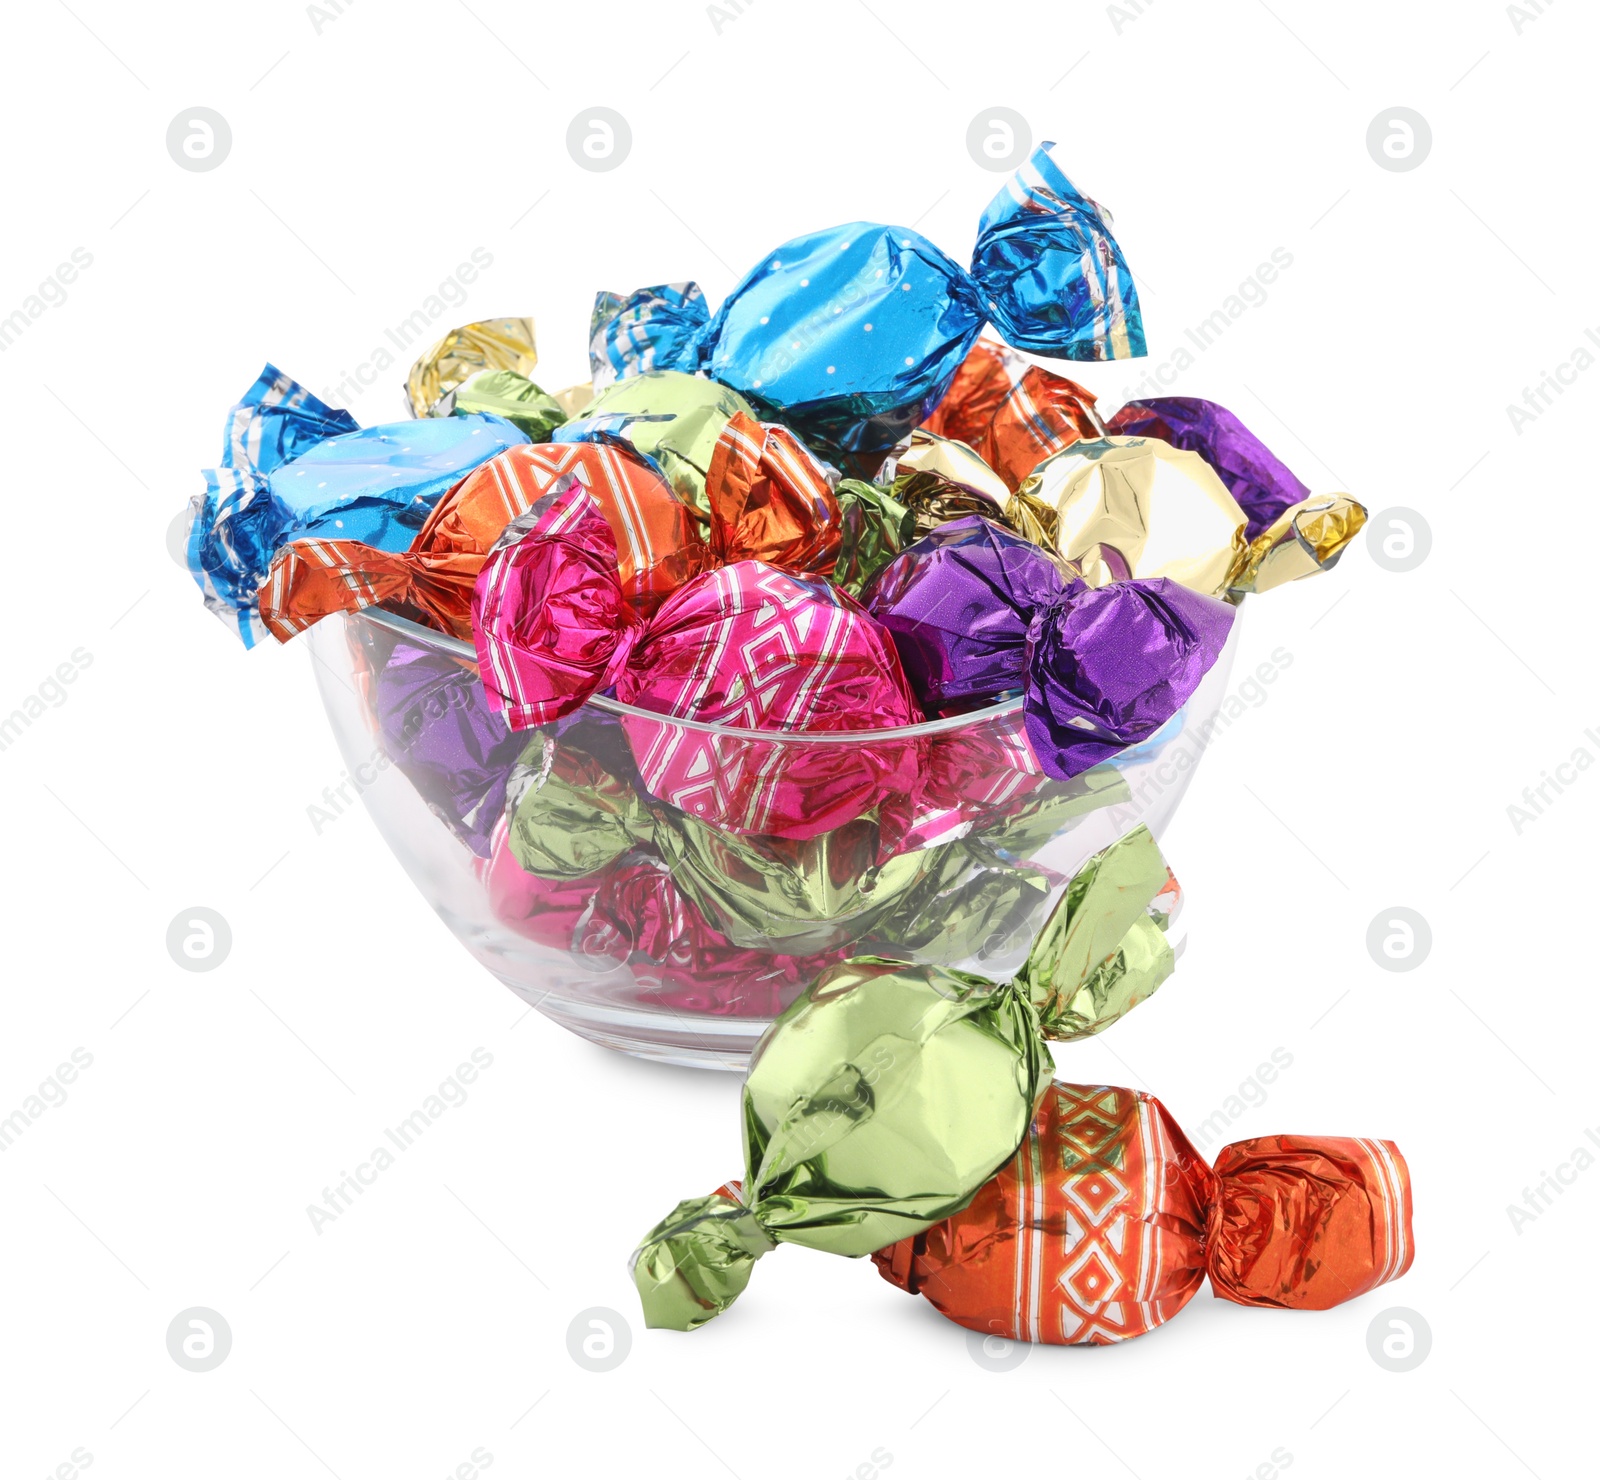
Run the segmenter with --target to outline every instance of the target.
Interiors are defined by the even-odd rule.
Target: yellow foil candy
[[[1152,438],[1109,437],[1079,442],[1045,460],[1028,476],[1006,507],[1007,519],[1021,532],[1078,565],[1089,585],[1099,587],[1118,579],[1168,577],[1199,593],[1222,597],[1248,563],[1250,548],[1245,537],[1246,515],[1204,458]]]
[[[433,414],[441,399],[481,370],[512,370],[529,377],[537,362],[534,324],[532,318],[498,318],[470,324],[451,330],[412,365],[406,387],[412,413],[416,418]]]
[[[1262,592],[1335,566],[1344,549],[1367,522],[1367,510],[1345,494],[1316,495],[1285,511],[1251,543],[1231,583],[1232,593]]]

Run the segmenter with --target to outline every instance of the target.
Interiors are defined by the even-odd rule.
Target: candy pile
[[[1230,1145],[1208,1166],[1154,1098],[1134,1091],[1053,1083],[1049,1043],[1097,1034],[1156,990],[1174,968],[1168,932],[1181,898],[1127,779],[1173,753],[1246,597],[1332,567],[1366,518],[1345,494],[1314,495],[1232,413],[1198,398],[1135,400],[1105,419],[1085,388],[1024,356],[1101,362],[1145,353],[1138,294],[1104,210],[1073,187],[1044,144],[984,211],[967,268],[913,230],[860,222],[791,240],[762,258],[713,315],[693,282],[598,295],[590,329],[592,383],[551,395],[538,386],[532,320],[498,319],[456,328],[417,361],[406,384],[413,420],[364,429],[270,365],[230,413],[222,459],[193,505],[187,560],[208,605],[245,641],[288,640],[332,614],[374,614],[345,625],[367,721],[385,753],[464,848],[494,914],[609,1007],[775,1020],[756,1051],[744,1094],[745,1178],[678,1207],[639,1248],[633,1269],[650,1324],[690,1329],[727,1308],[762,1254],[784,1241],[874,1259],[883,1276],[973,1329],[1043,1342],[1106,1342],[1168,1320],[1208,1277],[1219,1296],[1249,1304],[1326,1307],[1402,1274],[1411,1260],[1407,1168],[1388,1142],[1285,1136]],[[1172,760],[1175,775],[1191,767],[1210,732]]]

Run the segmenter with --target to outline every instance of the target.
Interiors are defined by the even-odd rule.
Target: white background
[[[1588,771],[1518,834],[1506,808],[1593,737],[1593,370],[1519,434],[1505,410],[1600,324],[1592,280],[1595,16],[1572,2],[1516,22],[1501,3],[1188,3],[953,5],[759,2],[718,22],[687,0],[564,7],[360,2],[317,25],[299,4],[49,2],[8,12],[1,318],[79,247],[93,263],[0,357],[5,502],[0,714],[20,705],[78,647],[93,663],[0,758],[8,889],[0,1117],[82,1047],[94,1064],[0,1156],[0,1475],[46,1476],[81,1448],[99,1476],[441,1477],[488,1453],[494,1472],[804,1477],[984,1473],[1245,1477],[1283,1450],[1294,1475],[1571,1475],[1591,1469],[1596,1168],[1518,1232],[1505,1210],[1597,1127],[1590,909],[1600,771]],[[735,1078],[644,1066],[586,1045],[524,1009],[453,943],[357,809],[316,835],[306,809],[342,771],[303,651],[242,651],[166,553],[167,525],[220,452],[222,415],[268,359],[326,393],[478,247],[494,256],[453,321],[531,312],[551,389],[582,378],[592,293],[696,276],[714,304],[759,254],[795,233],[858,217],[916,225],[960,259],[999,180],[967,155],[968,122],[998,104],[1023,113],[1081,187],[1113,209],[1160,363],[1278,247],[1294,263],[1173,389],[1231,405],[1314,486],[1424,513],[1434,544],[1420,568],[1392,575],[1358,542],[1335,573],[1250,603],[1238,675],[1283,645],[1293,666],[1215,746],[1165,844],[1188,893],[1189,953],[1159,1000],[1099,1041],[1058,1051],[1063,1077],[1147,1086],[1193,1128],[1281,1046],[1294,1063],[1232,1127],[1393,1137],[1416,1179],[1416,1266],[1401,1283],[1327,1314],[1266,1313],[1201,1296],[1167,1328],[1117,1349],[1039,1349],[1007,1373],[977,1365],[963,1333],[859,1264],[788,1248],[765,1261],[736,1311],[693,1336],[642,1330],[624,1257],[671,1204],[739,1172]],[[494,1056],[469,1099],[320,1236],[305,1210],[478,1046]],[[633,153],[614,173],[584,173],[565,152],[568,121],[598,103],[630,120]],[[234,946],[215,972],[180,972],[164,948],[169,920],[196,904],[226,916]],[[230,121],[232,154],[212,173],[183,172],[165,152],[168,122],[198,104]],[[220,1368],[195,1375],[167,1356],[166,1327],[190,1305],[222,1312],[234,1343]],[[1417,970],[1382,972],[1365,949],[1369,922],[1393,905],[1421,912],[1434,944]],[[1398,104],[1429,120],[1432,154],[1413,172],[1384,171],[1366,151],[1368,123]],[[590,1306],[620,1311],[633,1329],[627,1360],[594,1374],[568,1357],[568,1322]],[[1391,1305],[1419,1313],[1433,1333],[1426,1362],[1397,1375],[1368,1356],[1368,1324]],[[364,425],[398,416],[403,363],[349,407]],[[1142,367],[1076,368],[1113,410]]]

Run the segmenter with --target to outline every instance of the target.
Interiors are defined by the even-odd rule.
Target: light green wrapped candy
[[[675,371],[656,371],[624,378],[603,389],[579,414],[575,421],[601,417],[632,418],[616,430],[639,451],[655,460],[672,486],[708,526],[711,513],[704,483],[717,440],[734,413],[758,418],[754,408],[736,391],[706,378]]]
[[[852,596],[859,597],[871,577],[918,537],[916,515],[882,486],[861,480],[848,478],[840,480],[835,492],[841,515],[841,548],[830,580]]]
[[[490,413],[501,417],[519,428],[534,442],[548,442],[555,429],[570,419],[560,403],[525,376],[509,369],[480,371],[455,390],[448,404],[453,414]]]
[[[865,1255],[959,1211],[1019,1146],[1054,1070],[1045,1039],[1079,1038],[1100,1031],[1156,990],[1173,968],[1163,932],[1166,914],[1150,907],[1170,891],[1170,874],[1148,830],[1140,827],[1090,860],[1067,888],[1018,976],[1010,982],[878,957],[859,957],[826,970],[770,1027],[753,1054],[742,1101],[746,1174],[741,1185],[684,1202],[648,1234],[634,1256],[633,1271],[648,1326],[690,1330],[725,1310],[744,1290],[755,1260],[782,1241],[849,1256]]]
[[[654,842],[680,889],[694,902],[706,920],[737,946],[802,955],[839,948],[863,937],[880,917],[937,864],[937,849],[900,853],[876,864],[880,827],[872,817],[863,817],[810,839],[794,840],[733,834],[707,825],[686,814],[661,810]]]
[[[528,873],[547,879],[571,881],[606,868],[636,845],[648,843],[654,829],[651,815],[629,781],[616,777],[605,761],[541,734],[528,746],[511,771],[507,785],[508,847],[520,866]]]

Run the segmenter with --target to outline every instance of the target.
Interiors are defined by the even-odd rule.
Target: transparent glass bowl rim
[[[585,708],[687,730],[765,744],[824,745],[838,746],[915,739],[961,731],[1019,714],[1025,701],[1020,696],[989,707],[910,726],[816,732],[753,730],[671,716],[628,704],[597,694],[586,701]],[[347,614],[353,619],[364,620],[388,630],[412,642],[469,663],[477,671],[477,655],[474,645],[373,606]]]

